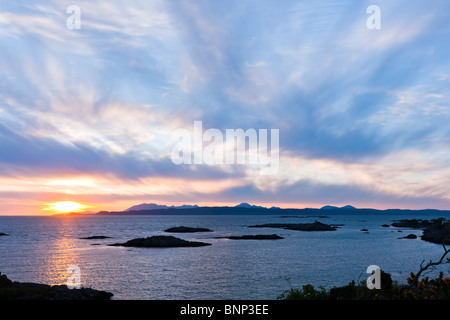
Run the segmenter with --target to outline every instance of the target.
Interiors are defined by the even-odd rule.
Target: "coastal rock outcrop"
[[[412,228],[415,229],[422,229],[435,226],[440,226],[446,220],[443,218],[438,218],[436,219],[427,220],[423,219],[407,219],[395,220],[395,222],[391,224],[394,227]]]
[[[110,300],[113,295],[112,293],[104,291],[96,290],[90,288],[70,289],[64,285],[56,285],[52,286],[44,284],[32,283],[27,283],[13,282],[4,275],[0,274],[0,300]]]
[[[450,220],[449,222],[443,223],[440,225],[436,225],[429,227],[424,230],[423,229],[423,234],[421,238],[422,240],[434,243],[442,244],[447,245],[445,244],[450,244]]]
[[[408,219],[398,220],[391,225],[397,227],[401,227],[417,229],[422,229],[423,233],[421,239],[425,241],[440,244],[450,244],[450,221],[448,221],[444,218],[439,218],[435,219],[428,220],[418,219]],[[413,234],[406,237],[412,238]]]

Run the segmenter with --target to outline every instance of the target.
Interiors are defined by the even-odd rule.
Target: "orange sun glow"
[[[44,210],[60,213],[78,212],[87,209],[89,206],[79,203],[72,201],[60,201],[56,202],[50,203],[45,203],[46,207]]]

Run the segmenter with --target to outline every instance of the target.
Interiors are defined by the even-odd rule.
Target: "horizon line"
[[[420,208],[422,209],[400,208],[393,208],[381,209],[373,207],[356,207],[352,205],[336,206],[338,205],[326,205],[319,207],[280,207],[274,206],[270,207],[266,207],[259,205],[254,205],[244,202],[233,206],[227,205],[211,205],[199,206],[192,208],[178,208],[172,205],[165,205],[169,208],[146,209],[126,211],[129,209],[121,210],[114,210],[86,211],[62,213],[44,214],[12,214],[0,215],[0,217],[25,217],[42,216],[46,217],[59,216],[74,216],[78,215],[87,216],[95,216],[102,212],[121,212],[125,213],[133,211],[143,211],[166,210],[185,210],[205,208],[231,208],[252,209],[256,210],[260,209],[277,211],[278,210],[322,210],[326,212],[330,210],[339,210],[348,208],[348,210],[363,210],[386,211],[396,210],[401,211],[437,211],[441,212],[450,211],[450,209]],[[248,204],[252,207],[237,207],[242,204]],[[166,204],[147,203],[150,204],[154,204],[162,206]],[[326,207],[331,207],[328,209],[323,209]],[[147,204],[146,202],[141,204]]]

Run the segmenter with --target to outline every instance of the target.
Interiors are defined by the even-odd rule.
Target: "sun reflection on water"
[[[73,239],[62,237],[63,238],[56,239],[51,250],[48,251],[48,257],[47,257],[43,272],[46,278],[46,283],[52,285],[58,285],[65,284],[70,275],[71,274],[67,272],[67,268],[72,265],[78,265],[79,263],[75,248]]]

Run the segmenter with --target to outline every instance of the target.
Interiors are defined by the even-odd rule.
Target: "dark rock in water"
[[[207,246],[211,245],[210,243],[196,242],[188,241],[171,236],[151,236],[153,237],[142,238],[138,238],[130,240],[124,243],[118,243],[109,245],[114,246],[137,247],[151,247],[160,248],[165,247],[163,248],[170,247],[194,247]]]
[[[392,223],[392,226],[397,227],[411,228],[418,229],[423,229],[428,227],[439,226],[443,224],[446,220],[445,218],[438,218],[436,219],[427,220],[417,219],[410,219],[394,220],[397,222]]]
[[[398,238],[401,239],[417,239],[417,236],[414,234],[410,234],[404,237]]]
[[[443,244],[450,244],[450,222],[447,222],[440,225],[436,225],[426,228],[423,232],[423,234],[421,238],[422,240],[434,243]]]
[[[387,227],[391,227],[387,224],[383,224],[382,227],[389,228]]]
[[[107,239],[112,237],[104,236],[90,236],[88,237],[82,237],[78,239],[85,239],[89,240],[98,239]]]
[[[0,236],[9,236],[9,235],[5,233],[1,233],[0,231]]]
[[[176,227],[170,228],[165,230],[165,232],[174,233],[186,233],[203,232],[212,232],[212,230],[205,228],[196,228],[192,227],[178,226],[180,227]]]
[[[370,230],[366,229],[362,228],[364,229],[360,229],[360,231],[367,232]]]
[[[268,224],[258,225],[248,226],[251,228],[278,228],[291,230],[306,231],[334,231],[337,229],[336,226],[329,225],[316,221],[313,223],[307,223],[295,224],[296,223],[289,224],[270,223]]]
[[[32,283],[27,283],[13,282],[0,273],[0,300],[109,300],[113,295],[112,293],[104,291],[96,290],[90,288],[70,289],[64,285],[56,285],[52,286],[44,284]]]
[[[284,238],[275,234],[271,234],[273,235],[248,235],[238,236],[218,237],[214,237],[217,238],[224,238],[234,240],[271,240],[284,239]]]

